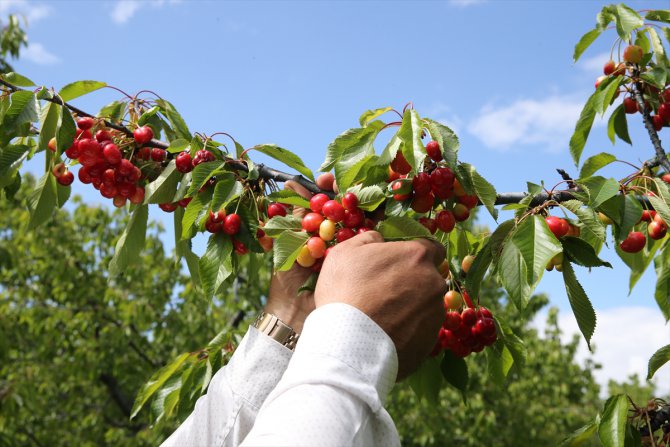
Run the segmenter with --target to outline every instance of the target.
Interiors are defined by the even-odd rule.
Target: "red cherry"
[[[115,170],[110,168],[111,169],[106,169],[103,173],[102,177],[103,183],[113,184],[116,183],[116,174]]]
[[[180,200],[177,202],[180,207],[185,208],[186,208],[193,198],[191,197],[187,197],[189,198],[184,198]]]
[[[458,203],[454,205],[453,212],[454,217],[456,221],[460,222],[464,221],[468,219],[470,214],[469,209],[464,205],[460,203]]]
[[[270,205],[269,203],[267,214],[268,214],[268,218],[272,218],[276,216],[281,216],[283,217],[287,215],[287,211],[284,205],[279,203],[271,203]]]
[[[433,160],[437,162],[441,161],[443,158],[440,147],[438,142],[434,141],[431,141],[427,143],[426,148],[427,155]]]
[[[129,160],[125,159],[121,159],[121,160],[117,169],[120,174],[124,176],[130,176],[133,172],[135,168],[135,167]]]
[[[648,226],[648,234],[651,239],[658,240],[664,238],[667,232],[667,227],[664,223],[660,223],[656,221],[652,221]]]
[[[137,128],[133,132],[133,136],[136,143],[140,145],[146,144],[152,140],[154,136],[153,131],[150,127],[145,125]]]
[[[412,188],[415,194],[420,195],[425,195],[431,192],[431,180],[429,174],[422,172],[416,175],[412,180]]]
[[[145,188],[140,186],[136,186],[134,192],[129,198],[132,204],[139,204],[143,203],[145,196]]]
[[[338,243],[341,243],[355,236],[355,232],[350,228],[343,228],[339,230],[338,230],[336,234],[336,239]]]
[[[443,327],[453,331],[457,330],[460,326],[462,321],[461,314],[456,311],[449,311],[445,313],[445,318],[443,323]]]
[[[115,166],[119,164],[122,158],[121,152],[117,146],[113,143],[109,143],[104,146],[103,151],[103,156],[106,162],[111,165]]]
[[[661,117],[666,124],[670,123],[670,103],[661,103],[659,107],[657,113],[657,115]]]
[[[624,107],[625,113],[630,114],[634,114],[638,112],[638,105],[636,101],[631,97],[625,97],[623,101],[623,105]]]
[[[471,348],[461,343],[457,343],[453,345],[452,345],[451,349],[454,355],[457,357],[463,358],[468,356],[471,352]]]
[[[229,235],[234,235],[238,233],[240,229],[241,225],[241,219],[239,215],[235,213],[231,213],[225,217],[223,227],[224,232]]]
[[[79,141],[75,140],[71,146],[65,151],[66,156],[71,159],[77,159],[79,156],[79,148],[78,150]]]
[[[235,253],[239,255],[243,255],[248,254],[249,250],[242,241],[237,240],[233,239],[233,245]]]
[[[437,228],[446,233],[450,232],[454,229],[456,221],[454,216],[452,212],[447,210],[441,210],[436,216],[436,222]]]
[[[310,208],[313,212],[317,213],[321,212],[324,204],[330,200],[330,199],[327,195],[322,193],[315,194],[310,200]]]
[[[78,173],[78,177],[81,182],[85,184],[90,184],[92,181],[91,177],[89,173],[89,168],[83,166],[79,169]]]
[[[112,134],[108,131],[103,129],[96,131],[95,138],[97,142],[101,143],[105,141],[111,141],[112,139]]]
[[[323,204],[322,211],[323,215],[334,222],[339,222],[343,220],[345,215],[345,209],[340,203],[335,200],[330,200]]]
[[[61,163],[56,164],[52,169],[52,174],[57,178],[61,177],[67,170],[65,164],[61,162]]]
[[[303,217],[302,224],[302,228],[307,232],[317,232],[320,226],[324,219],[322,215],[318,213],[309,213]]]
[[[628,236],[620,244],[620,249],[625,252],[632,253],[637,253],[643,249],[646,243],[646,239],[643,233],[639,232],[630,232]]]
[[[425,227],[433,234],[437,231],[438,226],[437,225],[437,221],[434,219],[426,217],[422,217],[418,219],[419,223],[420,223]]]
[[[564,219],[554,216],[546,216],[545,220],[550,230],[555,236],[557,238],[561,238],[567,234],[569,230],[569,226],[568,222]]]
[[[478,201],[478,197],[474,195],[464,195],[457,198],[457,202],[462,204],[466,206],[469,210],[473,208],[477,205]]]
[[[411,167],[405,158],[401,151],[398,151],[395,158],[391,163],[391,168],[396,172],[402,175],[410,173]]]
[[[355,210],[349,211],[348,209],[345,213],[343,220],[344,227],[355,228],[363,225],[365,220],[365,215],[363,211],[357,208],[353,209]]]
[[[118,208],[121,208],[125,206],[127,201],[127,198],[122,196],[115,196],[113,199],[113,205]]]
[[[202,163],[207,162],[213,161],[216,159],[215,158],[214,154],[207,150],[203,149],[197,151],[195,156],[192,161],[192,163],[193,167],[194,167]]]
[[[642,215],[640,219],[640,221],[651,222],[653,218],[650,211],[648,210],[643,210]]]
[[[420,195],[416,194],[412,201],[411,206],[414,211],[418,213],[427,213],[432,209],[434,204],[435,198],[432,192],[430,192],[424,195]]]
[[[635,45],[629,45],[624,49],[623,56],[624,61],[628,63],[637,64],[641,61],[644,53],[642,47]]]
[[[70,171],[65,171],[62,175],[56,178],[57,181],[60,185],[67,186],[72,184],[74,180],[74,176],[72,172]]]
[[[616,63],[612,60],[608,60],[604,65],[603,69],[603,73],[608,76],[612,74],[615,71],[616,67]]]
[[[358,208],[358,198],[354,193],[348,192],[343,196],[342,200],[342,204],[345,209],[351,211],[357,210]]]
[[[76,123],[78,128],[82,130],[87,130],[93,127],[93,126],[95,122],[93,118],[91,117],[82,117],[78,119]]]
[[[389,174],[388,175],[387,182],[390,183],[396,180],[400,179],[400,174],[396,172],[389,166],[388,170]]]
[[[461,313],[461,317],[463,322],[466,326],[472,326],[476,323],[477,319],[477,317],[475,309],[470,307],[466,307]]]
[[[150,154],[151,159],[156,162],[163,162],[167,157],[167,151],[163,149],[157,148],[152,148]]]
[[[225,216],[226,216],[225,210],[220,210],[216,212],[216,213],[210,210],[209,215],[209,219],[216,222],[222,222],[225,220]],[[266,236],[265,235],[264,231],[260,228],[258,228],[256,234],[258,239],[259,238]]]
[[[191,157],[189,152],[182,152],[177,155],[175,161],[177,170],[182,173],[186,173],[190,172],[193,168]]]
[[[480,307],[478,310],[479,314],[484,318],[493,318],[491,311],[488,308],[481,306]]]
[[[219,221],[215,221],[211,219],[208,219],[205,224],[205,229],[210,233],[218,233],[222,231],[223,231],[223,223]]]
[[[309,238],[306,244],[312,258],[317,259],[322,258],[324,255],[327,247],[325,241],[317,236]]]
[[[118,190],[115,184],[111,183],[104,183],[104,181],[100,187],[100,192],[103,197],[111,199],[118,195]]]
[[[430,177],[431,184],[438,188],[443,188],[445,187],[450,189],[453,188],[454,180],[455,178],[453,172],[450,168],[445,167],[435,169],[431,174]]]
[[[431,184],[431,190],[435,196],[442,200],[446,200],[452,197],[454,192],[452,185],[439,185]]]
[[[394,194],[393,196],[394,200],[399,201],[403,201],[409,199],[411,195],[408,193],[402,194],[398,193],[400,194]],[[391,189],[394,191],[400,190],[403,188],[403,184],[401,182],[397,182],[392,184]]]
[[[333,191],[334,183],[335,178],[333,174],[329,172],[317,176],[316,183],[317,187],[321,190],[326,191]]]
[[[653,117],[652,115],[652,121],[654,128],[657,132],[661,131],[665,124],[664,120],[658,115],[654,115]]]

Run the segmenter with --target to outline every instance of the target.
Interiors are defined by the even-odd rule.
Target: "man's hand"
[[[296,264],[291,269],[285,272],[279,272],[273,273],[267,303],[264,310],[275,315],[300,334],[305,320],[311,311],[315,309],[313,293],[306,291],[298,295],[298,290],[306,281],[313,272],[309,270]],[[284,187],[294,191],[306,199],[310,199],[312,195],[308,190],[296,182],[287,180]],[[294,207],[293,214],[302,218],[307,212],[304,208]]]
[[[315,292],[315,303],[317,307],[330,303],[341,302],[354,306],[369,316],[388,334],[395,344],[399,362],[398,380],[403,379],[416,369],[433,348],[444,316],[442,297],[447,289],[445,282],[436,267],[445,257],[444,248],[439,244],[422,239],[400,242],[384,242],[380,234],[372,230],[339,244],[332,249],[323,264]]]

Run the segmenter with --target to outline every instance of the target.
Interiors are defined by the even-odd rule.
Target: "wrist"
[[[263,312],[269,313],[275,315],[283,322],[291,327],[294,331],[298,333],[302,332],[304,322],[308,315],[308,312],[292,307],[278,305],[270,302],[264,307]]]

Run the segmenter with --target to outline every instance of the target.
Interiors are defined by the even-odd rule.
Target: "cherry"
[[[454,290],[450,290],[445,294],[443,299],[444,301],[445,308],[451,310],[457,310],[461,308],[463,304],[463,300],[461,294]]]
[[[68,186],[72,184],[74,180],[74,176],[72,172],[68,170],[67,170],[60,176],[56,178],[57,182],[61,185],[66,186]]]
[[[322,211],[323,215],[334,222],[339,222],[343,220],[345,215],[345,209],[340,203],[335,200],[330,200],[323,204]]]
[[[418,219],[419,223],[420,223],[425,227],[433,234],[437,231],[438,226],[436,220],[431,218],[426,217],[422,217]]]
[[[387,182],[390,183],[396,180],[400,179],[400,174],[395,171],[389,166],[388,171],[388,175]]]
[[[476,322],[477,321],[477,317],[475,309],[470,307],[466,307],[461,313],[461,317],[463,322],[466,326],[473,326]]]
[[[272,250],[273,246],[273,239],[267,236],[262,236],[258,238],[258,241],[261,246],[266,253]]]
[[[189,205],[188,204],[194,199],[192,197],[188,197],[182,199],[177,202],[180,207],[185,208]]]
[[[603,73],[608,76],[612,74],[615,71],[616,67],[616,63],[612,60],[608,60],[604,65],[603,69]]]
[[[235,213],[231,213],[225,217],[223,225],[223,229],[226,234],[230,235],[234,235],[238,233],[240,229],[241,225],[241,219],[239,215]]]
[[[638,105],[636,101],[631,97],[627,97],[623,99],[623,104],[625,112],[625,113],[630,114],[634,114],[638,112]]]
[[[328,219],[322,221],[319,227],[319,237],[325,241],[331,241],[335,237],[336,225],[334,222]]]
[[[91,117],[82,117],[78,119],[76,123],[78,128],[82,130],[88,130],[93,127],[93,126],[95,122],[93,118]]]
[[[640,46],[634,45],[629,45],[624,49],[623,56],[624,61],[628,63],[634,64],[638,64],[641,60],[643,56],[643,50]]]
[[[422,195],[416,194],[412,201],[411,206],[414,211],[418,213],[427,213],[432,209],[434,204],[435,198],[432,192]]]
[[[210,210],[209,215],[209,220],[211,220],[215,222],[223,222],[225,219],[226,215],[225,210],[220,210],[216,212],[216,213]],[[259,228],[258,230],[257,228],[257,237],[261,237],[265,236],[265,234],[263,230]]]
[[[464,221],[468,219],[470,214],[468,207],[460,203],[458,203],[454,205],[453,212],[454,217],[456,221],[460,222]]]
[[[440,167],[442,168],[437,168],[431,173],[430,178],[431,183],[437,187],[445,186],[453,188],[455,187],[455,178],[453,172],[450,168],[444,167]]]
[[[113,199],[113,205],[118,208],[121,208],[125,206],[127,201],[127,198],[122,196],[115,196]]]
[[[301,249],[296,259],[299,265],[303,267],[310,267],[314,265],[316,261],[311,255],[309,248],[305,244]]]
[[[662,117],[658,115],[654,115],[653,117],[652,115],[652,122],[655,130],[658,132],[662,129],[665,124],[665,123]]]
[[[205,228],[207,232],[214,233],[218,233],[222,231],[223,229],[223,224],[220,222],[214,221],[210,219],[208,219],[205,224]]]
[[[235,253],[239,255],[243,255],[248,254],[249,250],[243,242],[235,239],[232,240],[234,241],[232,241]]]
[[[447,200],[453,196],[453,186],[448,184],[440,185],[431,184],[431,190],[435,196],[442,200]]]
[[[354,193],[348,192],[343,196],[342,200],[342,204],[345,209],[349,211],[353,211],[358,210],[358,198]]]
[[[55,137],[52,137],[49,141],[47,146],[49,147],[47,148],[53,152],[56,152],[57,148],[57,142]]]
[[[167,157],[167,151],[163,149],[157,148],[152,148],[150,152],[150,156],[153,161],[158,162],[163,162]]]
[[[438,142],[434,141],[429,141],[431,142],[428,142],[425,148],[426,148],[427,155],[433,160],[437,162],[441,161],[443,158],[441,150]]]
[[[116,174],[115,170],[110,168],[111,169],[107,169],[103,172],[102,177],[103,183],[111,184],[115,184],[116,182]]]
[[[309,238],[306,244],[311,256],[315,259],[318,259],[323,257],[325,253],[327,247],[325,241],[317,236]]]
[[[438,228],[442,231],[446,233],[450,232],[454,229],[456,221],[454,216],[452,212],[448,210],[442,210],[437,214],[436,219],[436,223]]]
[[[670,103],[664,103],[659,106],[657,113],[657,115],[661,117],[666,124],[670,122]]]
[[[463,259],[461,265],[462,270],[467,274],[475,260],[475,256],[471,255],[466,255]]]
[[[554,216],[546,216],[545,220],[550,230],[555,236],[557,238],[561,238],[567,234],[569,230],[569,226],[568,222],[564,219]]]
[[[334,181],[335,179],[333,174],[329,172],[322,174],[316,179],[316,184],[319,189],[326,191],[333,191]]]
[[[317,213],[321,212],[324,204],[330,200],[330,199],[327,195],[322,193],[315,194],[310,200],[310,208],[313,212]]]
[[[443,323],[443,327],[452,331],[457,330],[460,326],[462,321],[461,314],[456,311],[449,311],[445,313],[445,318]]]
[[[467,195],[467,194],[457,198],[457,202],[462,204],[464,205],[469,209],[471,209],[475,207],[478,203],[478,197],[474,195]]]
[[[52,168],[52,172],[54,176],[54,177],[59,178],[68,170],[63,162],[57,164]]]
[[[403,201],[409,199],[411,195],[410,193],[398,193],[393,195],[394,200],[399,201]],[[392,184],[391,189],[394,191],[398,191],[403,189],[404,187],[402,183],[401,182],[397,182]]]
[[[103,197],[111,199],[118,195],[118,190],[115,184],[111,183],[104,183],[104,181],[100,187],[100,192]]]
[[[152,140],[154,136],[153,131],[150,127],[145,125],[137,128],[133,132],[133,136],[136,143],[140,145],[146,144]]]
[[[337,230],[336,236],[335,236],[338,243],[344,242],[345,241],[355,236],[355,232],[350,228],[343,228],[338,231]]]
[[[595,84],[595,88],[598,89],[599,86],[606,78],[607,80],[607,76],[602,75],[604,76],[599,76],[596,80]]]
[[[79,147],[79,141],[75,140],[71,146],[67,149],[65,151],[66,156],[71,159],[77,159],[79,156],[79,150],[78,145]]]
[[[648,225],[648,234],[651,239],[658,240],[664,238],[667,232],[667,226],[655,220]]]
[[[287,211],[285,206],[283,204],[277,203],[271,203],[270,205],[269,203],[267,214],[268,214],[268,218],[272,218],[276,216],[279,216],[283,217],[287,215]]]
[[[111,141],[112,139],[112,134],[108,131],[103,129],[96,131],[95,138],[97,142],[101,143],[105,141]]]
[[[452,351],[455,356],[462,358],[466,357],[472,352],[470,347],[469,347],[464,344],[460,343],[455,343],[451,348]]]
[[[643,210],[642,215],[640,219],[640,221],[651,222],[653,218],[653,217],[651,213],[653,212],[649,210]]]
[[[129,197],[130,202],[133,204],[140,204],[144,201],[145,195],[145,188],[141,186],[136,186],[135,189],[134,193]]]
[[[482,317],[489,318],[493,318],[492,314],[488,308],[481,306],[480,307],[478,311]]]
[[[646,243],[646,239],[643,233],[639,232],[630,232],[628,236],[620,244],[620,249],[625,252],[632,253],[636,253],[642,250]]]
[[[314,232],[318,231],[320,226],[324,219],[323,215],[316,213],[309,213],[303,217],[302,224],[302,228],[307,232]]]
[[[191,157],[189,153],[185,151],[178,154],[175,160],[177,170],[182,173],[186,173],[190,172],[193,168]]]
[[[117,166],[118,173],[124,176],[128,176],[131,175],[134,170],[135,166],[128,160],[126,159],[122,159],[119,164],[118,168]]]
[[[78,177],[81,182],[85,184],[90,184],[92,181],[91,177],[89,173],[89,168],[85,167],[87,166],[83,166],[79,169],[78,173]]]
[[[365,217],[364,212],[357,208],[352,211],[346,210],[343,220],[344,227],[355,228],[360,226],[364,224]]]
[[[417,195],[425,195],[431,192],[431,179],[429,174],[422,172],[416,175],[412,180],[412,188]]]
[[[121,152],[117,146],[113,143],[109,143],[104,146],[103,151],[103,156],[106,162],[114,166],[118,165],[121,162],[122,156]]]
[[[395,158],[390,165],[393,170],[394,171],[402,175],[405,175],[409,173],[411,169],[411,167],[405,158],[401,151],[398,151]]]

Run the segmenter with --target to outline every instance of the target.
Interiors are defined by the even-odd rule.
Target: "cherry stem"
[[[108,88],[119,92],[128,98],[132,100],[133,98],[133,97],[121,89],[114,86],[108,85],[106,85],[105,88]]]

